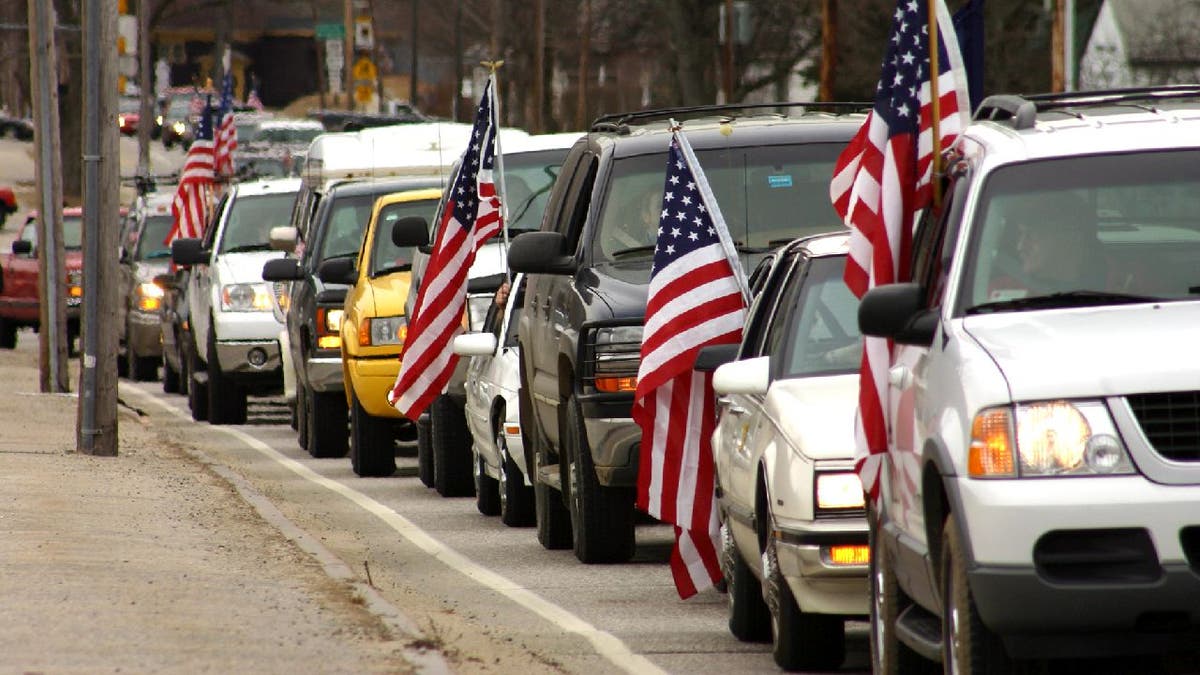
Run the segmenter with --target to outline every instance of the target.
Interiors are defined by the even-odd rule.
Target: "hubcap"
[[[956,594],[955,575],[951,572],[947,577],[948,615],[947,619],[949,630],[948,643],[949,647],[950,673],[960,673],[959,655],[961,647],[961,617],[957,606],[954,600]]]
[[[876,641],[876,648],[874,652],[874,660],[876,665],[875,672],[882,672],[885,660],[883,651],[887,649],[886,642],[886,600],[882,594],[883,582],[883,573],[880,567],[880,562],[872,555],[875,569],[872,579],[872,594],[873,598],[874,620],[873,630]]]

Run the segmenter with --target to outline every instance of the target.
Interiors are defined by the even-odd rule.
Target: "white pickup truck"
[[[264,263],[283,254],[271,249],[268,235],[271,228],[288,224],[300,179],[272,179],[235,184],[226,192],[203,239],[178,239],[172,244],[174,262],[193,266],[186,293],[191,322],[192,355],[186,365],[193,418],[216,424],[240,424],[246,421],[248,395],[275,395],[283,392],[279,326],[273,312],[272,285],[262,280],[261,273]]]

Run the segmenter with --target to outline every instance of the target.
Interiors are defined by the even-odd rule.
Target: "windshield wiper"
[[[271,250],[271,245],[268,243],[255,243],[253,244],[245,244],[228,248],[223,251],[223,253],[231,253],[253,251],[260,251]]]
[[[372,274],[372,278],[374,278],[392,273],[406,271],[411,271],[412,266],[410,262],[404,264],[400,264],[383,267],[377,270]]]
[[[637,254],[652,253],[656,248],[656,244],[648,244],[650,245],[645,245],[627,248],[616,251],[609,255],[614,258],[629,256]]]
[[[1088,290],[1074,290],[984,303],[968,308],[965,313],[970,315],[1012,310],[1060,308],[1156,302],[1163,301],[1160,297],[1112,292]]]

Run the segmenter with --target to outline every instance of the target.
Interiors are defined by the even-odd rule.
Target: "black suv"
[[[513,271],[530,273],[519,330],[521,363],[520,421],[535,489],[538,539],[546,548],[572,548],[582,562],[619,562],[631,558],[634,548],[634,492],[637,480],[640,430],[630,418],[658,219],[643,206],[663,196],[671,119],[681,122],[713,189],[745,267],[751,268],[773,248],[798,236],[837,229],[842,224],[831,207],[828,188],[836,158],[863,121],[862,104],[790,104],[789,115],[746,105],[649,111],[601,117],[569,153],[547,205],[540,232],[522,235],[513,241],[508,258]]]
[[[315,206],[302,234],[303,244],[296,246],[300,256],[273,260],[264,265],[262,276],[266,281],[291,281],[286,318],[291,357],[296,377],[298,442],[314,457],[343,457],[348,453],[347,402],[344,385],[340,337],[340,327],[347,285],[322,282],[317,273],[321,263],[331,258],[344,257],[356,258],[375,202],[381,196],[406,190],[441,187],[440,178],[429,177],[351,180],[332,185]]]

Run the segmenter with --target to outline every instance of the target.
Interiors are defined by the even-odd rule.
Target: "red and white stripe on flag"
[[[470,143],[459,164],[459,168],[445,198],[433,250],[420,285],[402,354],[400,371],[388,397],[388,402],[409,419],[416,419],[446,387],[458,362],[450,344],[459,331],[466,303],[467,277],[477,249],[502,228],[500,202],[493,179],[496,128],[493,98],[494,79],[489,79],[480,101]]]
[[[642,429],[636,499],[636,506],[653,517],[676,526],[676,544],[671,557],[672,574],[680,597],[687,598],[721,579],[718,552],[718,524],[711,439],[715,426],[715,399],[710,374],[693,370],[695,356],[704,345],[740,343],[747,308],[738,263],[731,256],[732,244],[711,192],[684,136],[676,131],[668,155],[667,179],[649,290],[638,378],[631,415]]]
[[[898,0],[874,105],[865,122],[837,160],[830,188],[831,201],[850,229],[849,256],[845,273],[845,284],[859,297],[872,287],[908,280],[914,214],[930,204],[934,143],[928,31],[928,1]],[[855,433],[857,444],[856,465],[865,490],[874,500],[878,499],[880,462],[887,449],[887,372],[891,363],[891,343],[884,338],[866,337],[861,365],[859,407]],[[942,0],[934,0],[938,30],[939,153],[952,145],[969,121],[970,106],[963,63],[949,14]]]
[[[177,238],[198,238],[202,236],[208,219],[212,196],[214,175],[213,166],[213,141],[200,139],[194,142],[187,153],[171,208],[174,219],[174,223],[164,243],[168,245]]]
[[[232,112],[224,113],[216,132],[214,158],[214,171],[217,175],[228,176],[234,174],[234,152],[238,146],[234,116]]]

